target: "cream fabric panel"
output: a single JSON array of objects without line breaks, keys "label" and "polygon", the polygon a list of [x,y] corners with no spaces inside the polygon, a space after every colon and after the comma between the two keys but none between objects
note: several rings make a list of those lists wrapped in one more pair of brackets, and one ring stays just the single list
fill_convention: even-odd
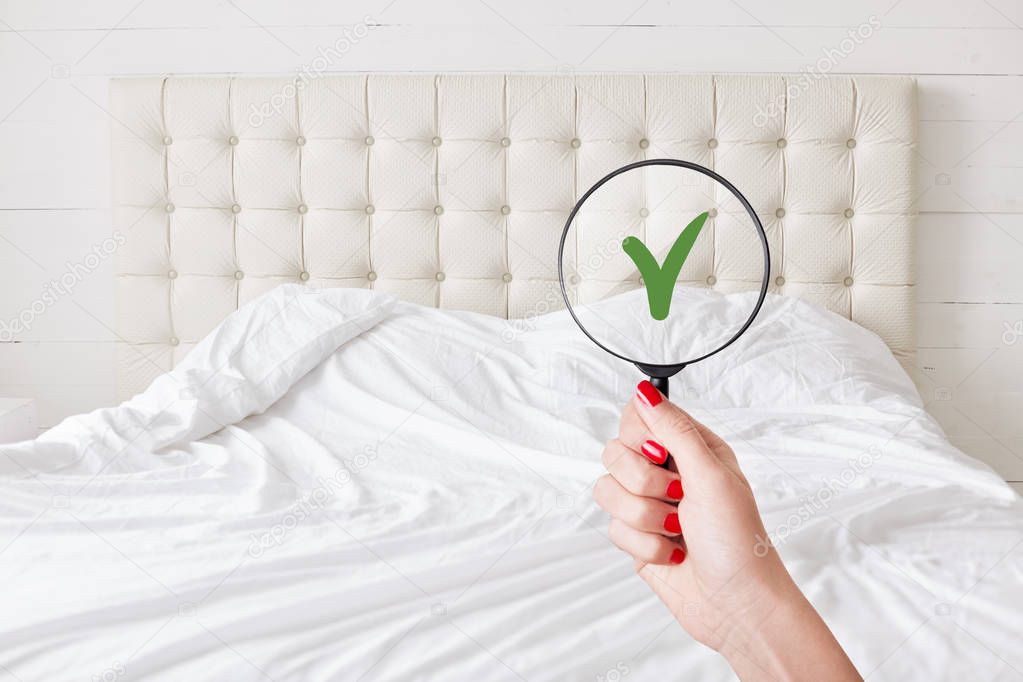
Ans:
[{"label": "cream fabric panel", "polygon": [[[913,355],[915,82],[910,78],[707,75],[355,75],[311,79],[196,77],[114,79],[111,86],[115,228],[127,238],[118,258],[119,389],[128,398],[182,358],[193,345],[238,306],[281,283],[374,288],[423,304],[519,319],[561,307],[555,254],[561,230],[575,199],[587,186],[617,166],[646,158],[675,157],[700,163],[725,175],[747,195],[766,227],[772,248],[772,292],[809,298],[877,332],[904,362]],[[727,215],[733,199],[709,189],[686,198],[692,207],[721,213],[710,221],[714,243],[688,260],[683,277],[727,292],[758,287],[747,253],[729,237]],[[644,210],[650,188],[635,187],[616,197],[615,212],[643,222],[651,242],[668,238],[672,223]],[[586,282],[571,278],[577,296],[586,297]]]}]

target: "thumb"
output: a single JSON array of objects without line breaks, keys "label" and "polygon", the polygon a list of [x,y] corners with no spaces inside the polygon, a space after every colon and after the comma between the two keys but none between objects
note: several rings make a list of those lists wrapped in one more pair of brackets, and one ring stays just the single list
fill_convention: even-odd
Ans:
[{"label": "thumb", "polygon": [[695,474],[718,467],[720,463],[701,434],[698,423],[686,412],[666,399],[649,381],[643,380],[638,384],[635,401],[637,412],[654,438],[670,452],[682,474]]}]

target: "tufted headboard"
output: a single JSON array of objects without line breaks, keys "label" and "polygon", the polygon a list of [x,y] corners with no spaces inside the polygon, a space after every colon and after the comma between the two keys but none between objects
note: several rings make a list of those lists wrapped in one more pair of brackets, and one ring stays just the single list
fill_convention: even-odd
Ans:
[{"label": "tufted headboard", "polygon": [[[914,353],[914,153],[916,130],[915,82],[908,78],[792,75],[350,75],[299,78],[159,77],[116,79],[111,82],[115,236],[118,246],[119,393],[129,397],[181,359],[194,344],[237,307],[280,283],[375,288],[419,303],[517,318],[558,308],[556,252],[562,226],[578,195],[610,169],[645,158],[678,157],[715,169],[739,187],[762,218],[772,247],[772,292],[812,299],[878,333],[904,363]],[[713,255],[696,263],[690,276],[726,291],[757,287],[725,234],[714,233]],[[629,199],[640,216],[646,213],[642,194]]]}]

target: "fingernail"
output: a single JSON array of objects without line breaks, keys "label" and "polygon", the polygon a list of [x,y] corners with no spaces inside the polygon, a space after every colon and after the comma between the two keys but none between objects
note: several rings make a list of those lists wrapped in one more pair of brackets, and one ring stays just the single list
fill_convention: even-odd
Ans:
[{"label": "fingernail", "polygon": [[680,548],[677,548],[672,551],[670,558],[670,562],[673,564],[681,564],[686,557],[685,551]]},{"label": "fingernail", "polygon": [[652,462],[659,465],[667,461],[668,451],[660,444],[652,440],[646,440],[641,446],[642,453]]},{"label": "fingernail", "polygon": [[676,513],[669,513],[665,518],[663,525],[664,529],[674,534],[680,533],[681,529],[678,514]]},{"label": "fingernail", "polygon": [[662,402],[662,396],[658,390],[647,380],[643,380],[638,384],[637,391],[638,396],[648,407],[655,407]]},{"label": "fingernail", "polygon": [[676,500],[681,500],[684,495],[683,489],[680,480],[675,479],[668,484],[666,491],[666,496],[671,499]]}]

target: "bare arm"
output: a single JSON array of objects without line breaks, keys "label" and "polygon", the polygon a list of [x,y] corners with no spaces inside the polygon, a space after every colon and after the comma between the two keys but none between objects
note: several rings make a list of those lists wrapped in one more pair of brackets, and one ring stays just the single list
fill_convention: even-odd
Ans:
[{"label": "bare arm", "polygon": [[[636,397],[624,409],[618,438],[608,443],[602,459],[609,472],[594,486],[594,499],[613,517],[608,531],[613,542],[635,558],[637,572],[672,612],[682,627],[694,638],[722,654],[742,680],[861,680],[860,676],[824,622],[793,581],[767,538],[754,497],[730,447],[718,436],[664,398],[647,382],[641,382]],[[670,453],[671,469],[657,466]]]}]

